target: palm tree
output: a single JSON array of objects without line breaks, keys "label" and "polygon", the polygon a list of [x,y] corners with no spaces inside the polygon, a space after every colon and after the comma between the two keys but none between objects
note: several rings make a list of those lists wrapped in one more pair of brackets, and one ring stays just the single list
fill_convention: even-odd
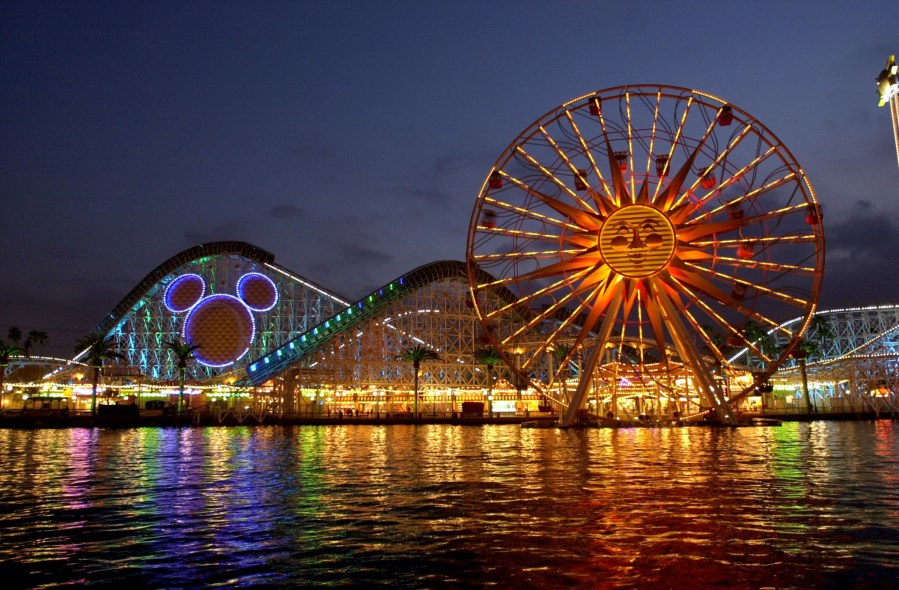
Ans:
[{"label": "palm tree", "polygon": [[820,354],[824,345],[833,337],[828,321],[822,315],[815,315],[810,323],[804,339],[799,341],[793,351],[792,355],[796,360],[800,368],[803,390],[807,413],[812,413],[814,410],[809,393],[806,363],[809,358]]},{"label": "palm tree", "polygon": [[797,362],[800,368],[804,398],[806,405],[806,412],[811,414],[813,410],[808,387],[808,383],[806,365],[807,358],[818,353],[819,350],[816,342],[808,339],[800,339],[797,343],[792,352],[792,356]]},{"label": "palm tree", "polygon": [[116,350],[114,337],[94,332],[79,340],[76,345],[75,351],[79,353],[86,350],[88,363],[92,368],[92,385],[91,412],[92,416],[96,416],[96,394],[101,370],[105,360],[114,359],[119,359],[124,360],[124,356]]},{"label": "palm tree", "polygon": [[22,349],[14,345],[8,345],[1,341],[0,342],[0,410],[2,410],[3,398],[5,387],[5,378],[6,370],[9,364],[10,357],[15,356],[22,353]]},{"label": "palm tree", "polygon": [[37,330],[30,330],[23,346],[23,348],[26,356],[30,356],[30,350],[32,346],[39,345],[41,346],[46,344],[49,338],[48,334],[46,332]]},{"label": "palm tree", "polygon": [[493,373],[495,367],[503,361],[502,357],[498,350],[492,346],[487,346],[474,351],[474,358],[481,364],[487,366],[488,386],[488,398],[489,412],[492,417],[492,407]]},{"label": "palm tree", "polygon": [[[777,345],[765,330],[758,324],[752,320],[747,320],[743,327],[743,333],[744,337],[748,342],[753,344],[762,354],[769,357],[777,353]],[[758,360],[763,366],[767,364],[764,357],[760,356]],[[749,356],[752,351],[751,348],[747,350],[747,364],[749,364]]]},{"label": "palm tree", "polygon": [[183,342],[178,338],[165,342],[166,347],[178,358],[179,378],[179,399],[177,411],[181,414],[183,403],[185,378],[188,361],[195,358],[193,352],[202,346],[188,342]]},{"label": "palm tree", "polygon": [[7,335],[9,339],[13,346],[19,347],[22,337],[22,332],[20,328],[13,326],[9,327]]},{"label": "palm tree", "polygon": [[421,362],[431,360],[440,360],[438,353],[428,347],[418,344],[403,350],[402,354],[396,356],[397,360],[409,361],[413,363],[414,375],[414,415],[418,417],[418,404],[419,374]]}]

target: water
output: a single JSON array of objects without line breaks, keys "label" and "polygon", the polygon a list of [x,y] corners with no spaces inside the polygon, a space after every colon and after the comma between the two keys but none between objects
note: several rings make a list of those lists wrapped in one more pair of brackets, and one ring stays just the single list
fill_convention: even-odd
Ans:
[{"label": "water", "polygon": [[15,430],[0,430],[0,578],[5,588],[93,584],[139,588],[186,588],[223,586],[411,588],[895,588],[899,580],[899,422],[898,421],[789,423],[777,428],[696,428],[596,430],[521,429],[516,426],[356,426]]}]

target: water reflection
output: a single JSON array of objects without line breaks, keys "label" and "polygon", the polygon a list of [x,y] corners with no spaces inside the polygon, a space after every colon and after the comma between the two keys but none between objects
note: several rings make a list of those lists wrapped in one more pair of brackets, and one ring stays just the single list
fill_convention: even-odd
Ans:
[{"label": "water reflection", "polygon": [[788,423],[778,428],[709,429],[542,430],[503,426],[358,426],[177,429],[0,431],[0,568],[31,586],[97,581],[172,588],[202,585],[360,585],[376,587],[453,587],[492,585],[505,588],[578,587],[610,588],[795,587],[890,587],[899,575],[899,448],[895,421],[832,423]]}]

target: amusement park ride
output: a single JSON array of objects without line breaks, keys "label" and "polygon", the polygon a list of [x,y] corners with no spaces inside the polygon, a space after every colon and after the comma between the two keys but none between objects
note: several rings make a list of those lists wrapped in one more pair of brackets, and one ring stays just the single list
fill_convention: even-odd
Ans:
[{"label": "amusement park ride", "polygon": [[[472,301],[489,337],[519,375],[565,409],[560,424],[570,426],[599,387],[614,393],[621,383],[640,383],[650,392],[698,391],[708,416],[730,425],[738,421],[732,404],[759,389],[799,342],[816,308],[824,264],[824,237],[821,210],[804,172],[784,145],[761,123],[736,106],[704,92],[662,85],[636,85],[599,90],[561,105],[534,122],[511,143],[487,175],[472,214],[467,249]],[[762,363],[748,386],[732,389],[724,375],[730,367],[726,352],[744,347]],[[549,356],[559,361],[542,383],[532,377]],[[773,350],[758,343],[767,332],[782,345]],[[570,397],[565,386],[576,366],[577,388]],[[615,418],[617,403],[610,404],[608,418]],[[783,322],[798,315],[802,320],[788,326]],[[494,278],[484,282],[481,269]]]},{"label": "amusement park ride", "polygon": [[890,55],[885,69],[883,69],[876,79],[879,102],[880,107],[888,104],[890,108],[893,128],[894,140],[896,146],[897,160],[899,160],[899,75],[897,75],[897,66],[894,55]]}]

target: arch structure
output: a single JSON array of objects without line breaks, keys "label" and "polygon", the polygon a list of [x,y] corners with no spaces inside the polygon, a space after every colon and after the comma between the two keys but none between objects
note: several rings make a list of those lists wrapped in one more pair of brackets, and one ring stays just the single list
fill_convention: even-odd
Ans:
[{"label": "arch structure", "polygon": [[[779,394],[786,399],[799,398],[803,370],[810,391],[811,401],[817,410],[846,411],[899,412],[899,305],[882,305],[818,311],[814,314],[806,338],[812,342],[811,352],[803,359],[792,358],[783,364],[771,380],[775,397]],[[743,349],[731,359],[751,369],[759,367],[758,359]],[[785,324],[794,324],[802,319],[797,318]]]},{"label": "arch structure", "polygon": [[[179,379],[178,360],[167,343],[176,340],[200,346],[186,368],[186,380],[197,383],[231,382],[242,377],[247,361],[294,338],[347,304],[343,298],[275,263],[274,255],[249,243],[233,241],[202,244],[183,251],[160,264],[131,290],[94,329],[93,333],[115,337],[116,350],[126,358],[122,363],[143,379],[153,382],[173,382]],[[83,350],[74,360],[85,361],[88,352]]]},{"label": "arch structure", "polygon": [[[284,412],[305,411],[317,405],[363,407],[373,410],[377,406],[383,411],[400,411],[413,405],[413,363],[401,359],[405,350],[417,346],[427,347],[438,354],[439,359],[421,362],[419,392],[425,411],[451,411],[464,401],[484,402],[487,408],[493,401],[486,396],[494,396],[497,407],[514,407],[529,388],[529,384],[517,382],[512,371],[500,363],[490,370],[476,359],[476,351],[488,347],[490,343],[470,300],[466,265],[458,261],[437,261],[417,268],[349,305],[290,341],[251,362],[247,369],[247,377],[254,385],[269,385],[284,392]],[[491,305],[499,306],[507,303],[500,293],[492,297]],[[493,385],[488,382],[488,373],[492,373]]]}]

